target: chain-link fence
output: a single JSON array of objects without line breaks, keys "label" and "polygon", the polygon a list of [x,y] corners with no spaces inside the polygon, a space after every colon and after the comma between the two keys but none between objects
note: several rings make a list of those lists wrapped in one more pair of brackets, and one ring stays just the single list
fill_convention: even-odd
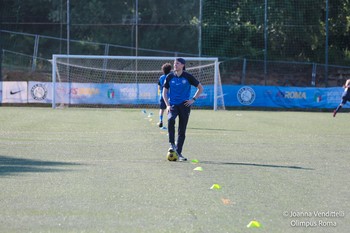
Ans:
[{"label": "chain-link fence", "polygon": [[[71,3],[70,23],[68,24],[68,7],[63,0],[48,2],[40,6],[33,0],[15,2],[7,1],[2,9],[1,26],[2,74],[9,76],[8,70],[26,70],[30,72],[49,72],[49,60],[53,54],[67,54],[69,45],[69,54],[141,56],[206,56],[219,57],[221,64],[221,77],[224,83],[258,85],[331,86],[339,85],[349,76],[350,62],[349,44],[350,36],[350,2],[322,0],[296,1],[239,1],[221,0],[217,1],[201,0],[190,2],[183,0],[174,2],[162,0],[136,1],[98,1],[94,2],[76,1]],[[71,34],[68,40],[68,30]]]}]

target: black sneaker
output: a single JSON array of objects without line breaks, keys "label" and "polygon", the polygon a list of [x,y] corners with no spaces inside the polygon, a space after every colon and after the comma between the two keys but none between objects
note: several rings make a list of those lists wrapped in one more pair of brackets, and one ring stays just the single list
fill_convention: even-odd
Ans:
[{"label": "black sneaker", "polygon": [[162,123],[161,121],[157,123],[158,127],[161,128],[163,127],[163,121]]},{"label": "black sneaker", "polygon": [[185,161],[187,161],[187,157],[186,159],[184,156],[183,157],[181,153],[180,155],[179,153],[178,158],[180,162]]}]

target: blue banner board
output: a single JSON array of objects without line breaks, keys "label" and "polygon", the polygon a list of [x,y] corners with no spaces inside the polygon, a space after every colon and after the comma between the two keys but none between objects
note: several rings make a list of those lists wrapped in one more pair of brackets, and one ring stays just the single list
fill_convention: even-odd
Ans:
[{"label": "blue banner board", "polygon": [[[334,108],[338,106],[341,100],[341,97],[344,89],[340,87],[327,88],[299,87],[290,87],[268,86],[245,86],[223,85],[223,89],[225,106],[232,107],[244,106],[257,107],[287,108]],[[350,107],[347,103],[344,107]]]},{"label": "blue banner board", "polygon": [[157,104],[159,103],[156,84],[119,84],[107,83],[103,84],[89,83],[58,83],[56,89],[56,102],[59,103],[82,104],[103,104],[107,105],[114,104]]},{"label": "blue banner board", "polygon": [[[268,86],[222,85],[222,91],[218,89],[218,108],[222,103],[221,98],[226,107],[255,107],[278,108],[310,109],[312,108],[329,109],[333,109],[337,107],[341,101],[341,97],[344,90],[342,87],[321,88],[309,87],[292,87]],[[154,83],[144,83],[140,84],[132,83],[103,83],[57,83],[55,89],[55,95],[56,103],[84,104],[121,105],[132,105],[145,104],[158,105],[160,97],[158,90],[158,85]],[[53,90],[53,86],[51,82],[28,82],[28,95],[25,102],[36,103],[52,103]],[[204,90],[195,103],[196,106],[203,107],[214,107],[214,85],[204,85]],[[4,102],[4,96],[10,95],[12,86],[19,82],[0,82],[0,102]],[[192,97],[197,89],[192,87],[191,95]],[[350,108],[350,104],[348,102],[343,108]]]}]

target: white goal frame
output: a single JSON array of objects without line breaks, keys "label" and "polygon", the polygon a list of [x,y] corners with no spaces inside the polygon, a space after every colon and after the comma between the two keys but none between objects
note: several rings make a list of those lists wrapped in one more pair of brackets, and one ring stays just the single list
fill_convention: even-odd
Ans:
[{"label": "white goal frame", "polygon": [[[57,82],[60,82],[59,78],[58,69],[57,65],[58,59],[66,59],[66,64],[64,65],[70,66],[70,60],[82,58],[81,59],[102,59],[108,60],[112,59],[119,60],[135,60],[137,65],[137,60],[147,60],[151,61],[154,60],[163,61],[168,60],[173,61],[178,57],[163,57],[141,56],[115,56],[93,55],[75,55],[57,54],[53,54],[52,59],[52,108],[57,108],[56,97],[56,92]],[[218,98],[222,98],[222,103],[223,101],[223,96],[220,76],[219,71],[219,63],[218,58],[196,57],[183,57],[186,61],[186,63],[190,63],[192,61],[199,62],[203,61],[204,62],[212,62],[214,65],[213,83],[214,87],[213,94],[214,99],[213,100],[213,110],[218,110]],[[142,69],[138,70],[136,66],[135,73],[142,72]],[[218,91],[220,88],[220,96],[218,96]],[[222,104],[224,110],[224,102]],[[68,74],[69,77],[69,71]]]}]

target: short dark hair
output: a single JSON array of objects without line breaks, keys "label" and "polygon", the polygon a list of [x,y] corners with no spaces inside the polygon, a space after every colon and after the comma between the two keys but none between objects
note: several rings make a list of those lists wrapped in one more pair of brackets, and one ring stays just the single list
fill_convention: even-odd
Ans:
[{"label": "short dark hair", "polygon": [[169,74],[172,68],[171,64],[170,63],[166,63],[162,65],[162,70],[165,75]]}]

